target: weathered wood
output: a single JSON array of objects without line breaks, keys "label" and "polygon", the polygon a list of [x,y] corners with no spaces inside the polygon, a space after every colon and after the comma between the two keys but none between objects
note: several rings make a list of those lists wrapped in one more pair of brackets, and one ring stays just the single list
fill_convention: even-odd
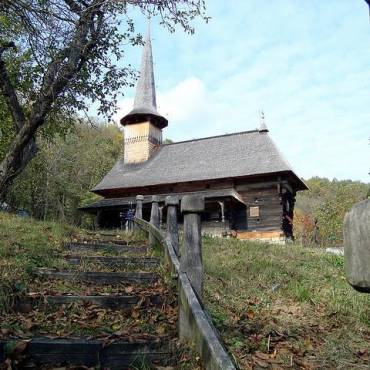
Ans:
[{"label": "weathered wood", "polygon": [[138,254],[147,252],[147,246],[144,245],[140,246],[133,245],[129,246],[122,246],[117,244],[83,243],[65,243],[65,248],[71,251],[110,251],[118,253],[138,253]]},{"label": "weathered wood", "polygon": [[136,202],[135,217],[141,219],[142,217],[142,212],[143,202],[144,198],[143,195],[137,195],[136,198]]},{"label": "weathered wood", "polygon": [[31,306],[40,305],[46,303],[54,305],[58,305],[69,304],[75,302],[88,302],[98,306],[116,310],[121,309],[129,309],[135,306],[140,301],[144,299],[140,307],[144,308],[150,305],[160,306],[163,302],[161,296],[157,294],[152,295],[140,296],[125,296],[119,295],[101,296],[71,295],[49,296],[38,296],[26,297],[28,296],[21,297],[15,306],[15,310],[25,304],[30,304]]},{"label": "weathered wood", "polygon": [[96,239],[90,240],[92,239],[80,241],[78,241],[82,243],[97,244],[112,244],[117,245],[132,246],[140,244],[141,245],[145,244],[146,241],[144,240],[131,240],[117,239],[114,238],[110,239]]},{"label": "weathered wood", "polygon": [[[157,196],[153,196],[152,199],[152,203],[150,220],[150,224],[154,226],[155,228],[159,229],[160,223],[159,207],[158,203],[159,201],[159,197]],[[157,241],[156,237],[154,236],[152,232],[149,232],[149,247],[152,248],[156,245]]]},{"label": "weathered wood", "polygon": [[[223,347],[216,329],[204,310],[200,301],[190,283],[186,273],[178,274],[179,300],[179,334],[181,339],[186,342],[195,344],[196,349],[202,357],[203,365],[206,370],[236,370],[226,351]],[[157,236],[159,242],[165,250],[165,255],[173,273],[178,273],[180,268],[178,257],[173,249],[172,244],[168,242],[168,238],[164,238],[158,229]],[[153,227],[146,221],[136,219],[135,222],[139,224],[142,229],[146,231]]]},{"label": "weathered wood", "polygon": [[[143,204],[144,196],[142,195],[136,195],[135,217],[141,219],[143,218]],[[138,230],[136,224],[134,224],[133,227],[136,230]]]},{"label": "weathered wood", "polygon": [[[282,230],[283,207],[280,195],[276,184],[264,184],[262,183],[258,186],[250,187],[247,185],[239,185],[237,188],[247,207],[246,211],[247,213],[247,231],[261,231],[267,228],[278,230]],[[250,207],[259,207],[259,217],[251,217],[250,212]]]},{"label": "weathered wood", "polygon": [[166,220],[167,224],[166,226],[167,230],[167,236],[172,244],[175,251],[178,256],[180,255],[179,242],[179,231],[177,217],[177,209],[179,202],[178,197],[168,196],[166,199],[165,203],[167,207],[167,216]]},{"label": "weathered wood", "polygon": [[38,276],[43,277],[54,279],[60,279],[70,281],[84,281],[93,282],[97,284],[109,284],[113,285],[118,284],[147,284],[156,282],[158,280],[158,276],[156,274],[148,272],[88,272],[66,271],[61,271],[49,269],[38,269],[34,271]]},{"label": "weathered wood", "polygon": [[[157,361],[163,365],[170,364],[174,349],[172,345],[161,340],[156,339],[143,341],[122,341],[110,343],[97,340],[75,339],[59,339],[35,338],[28,342],[26,347],[22,354],[25,358],[22,362],[26,368],[26,364],[32,362],[38,366],[58,364],[67,365],[82,365],[90,367],[95,367],[108,368],[112,370],[121,370],[130,366],[137,360],[152,362]],[[0,360],[4,361],[6,357],[6,344],[11,341],[0,341]]]},{"label": "weathered wood", "polygon": [[237,238],[239,239],[246,240],[267,239],[275,239],[284,238],[284,233],[280,230],[274,230],[270,231],[257,231],[255,232],[251,231],[241,232],[237,232]]},{"label": "weathered wood", "polygon": [[354,205],[346,215],[344,219],[344,245],[345,269],[348,282],[352,287],[361,292],[370,293],[370,200],[368,199]]},{"label": "weathered wood", "polygon": [[204,199],[198,196],[192,195],[188,195],[183,197],[181,204],[181,210],[184,215],[184,247],[181,254],[180,265],[180,272],[184,272],[188,277],[193,288],[200,299],[202,299],[203,291],[203,283],[204,275],[202,258],[201,225],[201,212],[204,211]]},{"label": "weathered wood", "polygon": [[207,314],[204,310],[201,303],[195,293],[186,274],[181,272],[179,275],[179,328],[180,340],[187,343],[190,342],[196,345],[195,347],[201,355],[203,362],[203,367],[207,370],[236,370],[234,365],[228,355],[220,340],[217,330],[213,325]]},{"label": "weathered wood", "polygon": [[115,267],[116,266],[124,266],[147,267],[151,268],[158,267],[160,262],[159,258],[153,257],[118,257],[96,256],[88,256],[72,255],[68,255],[64,257],[68,262],[72,264],[77,265],[81,264],[83,261],[102,264],[102,265]]}]

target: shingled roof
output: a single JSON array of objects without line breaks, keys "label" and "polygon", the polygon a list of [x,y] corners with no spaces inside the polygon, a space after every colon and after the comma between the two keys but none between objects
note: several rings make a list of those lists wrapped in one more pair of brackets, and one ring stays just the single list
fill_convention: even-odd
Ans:
[{"label": "shingled roof", "polygon": [[261,132],[256,130],[232,134],[161,145],[148,161],[135,164],[124,164],[123,159],[118,160],[112,169],[92,191],[100,194],[106,190],[131,188],[196,181],[251,176],[281,172],[291,172],[297,183],[297,190],[307,189],[306,185],[296,176],[291,167],[281,154],[267,132]]}]

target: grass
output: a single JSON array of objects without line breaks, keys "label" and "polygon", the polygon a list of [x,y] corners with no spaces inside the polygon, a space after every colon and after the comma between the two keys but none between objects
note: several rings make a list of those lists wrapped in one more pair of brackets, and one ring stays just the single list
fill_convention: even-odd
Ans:
[{"label": "grass", "polygon": [[27,285],[33,278],[32,273],[33,269],[39,267],[54,267],[58,255],[61,251],[62,243],[70,239],[76,231],[73,227],[56,223],[48,222],[39,222],[29,218],[21,218],[6,213],[0,212],[0,273],[2,278],[0,284],[0,311],[6,310],[11,304],[11,300],[16,295],[24,290]]},{"label": "grass", "polygon": [[308,249],[295,245],[280,246],[226,239],[205,237],[203,244],[203,250],[206,276],[205,289],[206,305],[223,337],[228,348],[240,368],[248,369],[262,362],[282,367],[299,366],[303,368],[330,369],[369,369],[370,326],[370,295],[361,294],[353,290],[346,281],[343,268],[344,262],[341,256],[330,255],[319,249]]},{"label": "grass", "polygon": [[[369,369],[370,329],[370,295],[361,294],[353,290],[346,281],[343,268],[343,257],[328,254],[318,249],[303,248],[295,245],[278,246],[227,239],[205,237],[203,244],[205,271],[205,304],[222,336],[229,351],[240,369],[262,368],[343,369]],[[167,327],[159,310],[135,313],[118,313],[101,315],[104,311],[75,304],[65,308],[59,318],[58,309],[40,310],[22,315],[8,312],[13,300],[25,292],[37,292],[44,294],[78,293],[83,294],[126,294],[125,287],[97,287],[91,284],[56,281],[44,281],[34,278],[32,271],[35,267],[66,268],[65,262],[61,258],[63,242],[94,237],[84,231],[65,225],[22,218],[0,212],[0,312],[3,316],[2,327],[17,335],[27,337],[33,334],[50,331],[59,332],[62,336],[69,333],[100,336],[112,335],[117,332],[125,333],[136,327],[137,334],[161,335],[157,330],[168,332],[175,330],[176,312],[165,313],[174,319]],[[196,369],[199,361],[191,362],[196,356],[186,351],[180,355],[180,369]],[[161,266],[158,271],[165,286],[170,287],[173,282],[166,271]],[[147,288],[135,288],[129,294],[149,294]],[[96,327],[89,315],[97,316],[102,315],[100,327]],[[90,270],[99,267],[91,263],[81,266]],[[153,293],[164,294],[160,287],[153,287]],[[72,321],[66,318],[83,317],[83,320]],[[160,256],[160,251],[156,248],[151,255]],[[50,323],[44,320],[46,316],[50,317]],[[148,315],[153,317],[152,321],[148,320]],[[131,238],[144,238],[140,235]],[[106,270],[102,265],[99,269]]]}]

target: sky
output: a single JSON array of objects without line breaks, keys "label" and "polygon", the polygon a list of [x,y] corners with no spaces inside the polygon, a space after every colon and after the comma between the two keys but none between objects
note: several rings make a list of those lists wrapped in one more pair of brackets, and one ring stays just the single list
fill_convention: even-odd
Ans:
[{"label": "sky", "polygon": [[[164,137],[177,141],[251,130],[258,127],[260,122],[259,111],[263,110],[270,135],[299,177],[308,178],[314,176],[370,182],[370,37],[369,11],[364,0],[231,0],[206,0],[209,23],[199,20],[193,23],[196,31],[194,35],[189,35],[179,30],[171,34],[158,24],[158,19],[152,19],[151,29],[158,107],[158,111],[169,119],[169,125],[164,131]],[[117,121],[132,108],[135,88],[127,88],[119,99]],[[139,69],[141,56],[141,46],[128,50],[126,61]],[[145,33],[147,21],[143,15],[134,14],[137,29]]]}]

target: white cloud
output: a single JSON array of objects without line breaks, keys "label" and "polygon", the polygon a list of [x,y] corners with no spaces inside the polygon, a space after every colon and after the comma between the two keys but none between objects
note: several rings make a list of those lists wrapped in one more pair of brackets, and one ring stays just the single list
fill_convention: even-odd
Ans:
[{"label": "white cloud", "polygon": [[159,112],[167,117],[169,121],[174,123],[178,122],[182,122],[186,120],[193,119],[195,113],[202,111],[204,104],[207,99],[207,93],[204,85],[202,81],[195,77],[192,77],[180,82],[168,91],[158,93],[158,108]]}]

